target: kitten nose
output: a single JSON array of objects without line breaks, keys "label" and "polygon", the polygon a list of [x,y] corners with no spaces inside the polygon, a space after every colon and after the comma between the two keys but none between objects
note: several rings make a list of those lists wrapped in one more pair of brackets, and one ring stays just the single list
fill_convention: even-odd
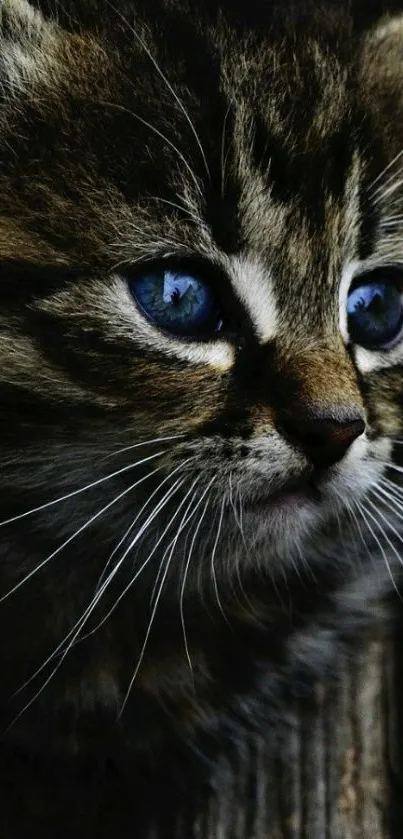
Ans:
[{"label": "kitten nose", "polygon": [[299,446],[303,450],[314,466],[320,468],[332,466],[343,458],[352,444],[365,430],[365,423],[362,417],[356,415],[340,420],[324,415],[315,414],[308,416],[288,418],[282,425],[282,429],[288,439]]}]

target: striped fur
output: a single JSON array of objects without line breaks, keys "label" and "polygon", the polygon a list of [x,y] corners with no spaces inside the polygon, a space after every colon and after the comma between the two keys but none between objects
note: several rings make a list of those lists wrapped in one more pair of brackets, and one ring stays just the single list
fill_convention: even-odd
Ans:
[{"label": "striped fur", "polygon": [[[345,304],[350,284],[361,272],[403,266],[403,22],[398,3],[301,2],[186,0],[4,0],[0,5],[0,511],[0,625],[2,634],[0,720],[5,735],[0,774],[4,789],[15,781],[32,791],[24,813],[10,800],[3,817],[10,837],[20,839],[36,818],[44,836],[64,835],[148,839],[236,837],[233,819],[224,805],[235,776],[254,787],[262,751],[269,751],[293,695],[309,696],[314,681],[331,671],[333,657],[378,618],[380,598],[398,581],[401,550],[399,442],[403,438],[402,341],[385,353],[351,346],[346,329]],[[231,322],[231,330],[207,340],[184,340],[157,329],[133,303],[127,281],[145,265],[187,264],[208,278]],[[351,414],[365,417],[366,431],[324,475],[313,499],[290,507],[265,503],[311,470],[304,452],[286,434],[290,423],[314,409],[339,420]],[[268,837],[271,816],[260,814],[258,800],[244,792],[236,801],[243,839]]]}]

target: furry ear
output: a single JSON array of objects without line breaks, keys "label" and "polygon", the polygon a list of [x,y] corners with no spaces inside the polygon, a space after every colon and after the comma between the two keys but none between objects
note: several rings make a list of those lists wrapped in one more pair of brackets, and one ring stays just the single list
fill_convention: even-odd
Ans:
[{"label": "furry ear", "polygon": [[365,38],[361,55],[361,87],[365,106],[372,114],[377,124],[381,126],[384,137],[388,126],[392,127],[388,139],[392,145],[390,151],[396,154],[401,150],[403,134],[403,14],[382,18],[376,26],[369,32]]},{"label": "furry ear", "polygon": [[46,20],[38,9],[34,8],[28,0],[4,0],[0,5],[0,83],[10,94],[17,93],[36,81],[44,79],[54,60],[57,40],[56,34],[57,30],[56,24]]}]

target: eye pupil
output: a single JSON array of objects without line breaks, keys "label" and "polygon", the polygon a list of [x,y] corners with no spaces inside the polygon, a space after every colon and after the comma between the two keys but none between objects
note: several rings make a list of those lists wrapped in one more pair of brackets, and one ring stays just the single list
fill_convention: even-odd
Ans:
[{"label": "eye pupil", "polygon": [[209,337],[221,328],[221,321],[216,300],[210,285],[200,276],[186,271],[163,270],[159,272],[141,275],[129,281],[129,288],[141,311],[157,326],[176,335],[196,338]]},{"label": "eye pupil", "polygon": [[370,304],[368,308],[375,316],[380,317],[384,314],[385,307],[384,304],[384,299],[380,293],[376,291]]},{"label": "eye pupil", "polygon": [[388,277],[382,276],[378,270],[362,277],[351,287],[347,301],[347,320],[349,335],[352,342],[370,349],[390,349],[399,337],[403,327],[403,283],[400,273],[394,273]]},{"label": "eye pupil", "polygon": [[181,299],[181,295],[179,289],[175,288],[175,289],[172,294],[171,301],[171,302],[173,305],[177,305],[179,304]]}]

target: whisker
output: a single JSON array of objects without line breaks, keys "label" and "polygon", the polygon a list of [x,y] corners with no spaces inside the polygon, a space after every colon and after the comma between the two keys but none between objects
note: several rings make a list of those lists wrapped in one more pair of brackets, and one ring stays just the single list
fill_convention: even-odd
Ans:
[{"label": "whisker", "polygon": [[[127,555],[128,551],[126,551],[98,592],[84,612],[61,642],[41,665],[15,693],[17,695],[28,686],[62,649],[71,636],[74,636],[63,652],[57,665],[42,686],[38,692],[22,710],[14,720],[15,723],[20,717],[36,699],[54,676],[62,664],[82,629],[96,607],[102,595],[118,571]],[[186,479],[178,479],[149,516],[136,535],[131,544],[130,549],[134,546],[135,542],[139,540],[149,525],[157,516],[163,507],[183,484]],[[110,616],[128,589],[140,575],[150,559],[151,554],[138,570],[128,585],[108,613],[96,627],[80,639],[82,641],[96,632]]]},{"label": "whisker", "polygon": [[[250,553],[250,549],[246,542],[243,526],[242,517],[242,502],[239,494],[240,511],[241,515],[239,516],[236,506],[233,499],[232,476],[232,471],[229,474],[229,502],[233,511],[234,519],[241,535],[243,545],[248,553]],[[240,568],[238,551],[235,551],[235,567],[236,577],[240,592],[252,614],[254,613],[255,609],[251,601],[246,592],[242,581],[242,577],[240,572]]]},{"label": "whisker", "polygon": [[397,191],[403,184],[403,178],[393,180],[391,177],[387,182],[391,181],[390,186],[386,187],[382,193],[383,187],[376,190],[373,196],[374,203],[378,205],[383,202]]},{"label": "whisker", "polygon": [[242,539],[244,545],[247,550],[248,548],[246,543],[245,538],[243,527],[243,523],[241,517],[238,513],[236,506],[233,499],[232,477],[232,473],[230,470],[229,477],[229,502],[231,507],[233,511],[234,519],[239,529]]},{"label": "whisker", "polygon": [[207,175],[210,179],[210,173],[207,161],[199,136],[193,123],[183,103],[159,65],[147,45],[127,19],[109,0],[107,0],[109,6],[117,15],[122,21],[127,28],[134,36],[150,60],[179,107],[189,125],[201,153]]},{"label": "whisker", "polygon": [[[152,611],[148,627],[141,651],[132,677],[119,712],[118,720],[123,713],[133,686],[143,661],[148,642],[153,625],[160,600],[172,560],[179,533],[179,529],[171,545],[171,550],[167,559],[159,588]],[[191,519],[202,501],[200,498],[198,503],[192,512]],[[182,525],[183,518],[181,524],[182,530],[187,521]],[[185,499],[183,499],[181,506],[183,506]]]},{"label": "whisker", "polygon": [[153,200],[159,203],[162,203],[177,209],[186,214],[189,218],[200,226],[202,225],[202,221],[196,214],[191,212],[185,205],[168,200],[161,197],[155,196],[150,196],[147,200]]},{"label": "whisker", "polygon": [[379,548],[383,557],[387,570],[393,586],[399,598],[402,599],[402,597],[392,573],[391,567],[384,548],[372,527],[368,521],[367,516],[369,516],[377,526],[384,537],[385,535],[378,521],[368,509],[363,507],[362,502],[358,506],[364,521],[368,529]]},{"label": "whisker", "polygon": [[383,191],[388,189],[390,185],[397,181],[402,171],[402,167],[400,167],[399,170],[391,175],[372,192],[372,198],[377,204],[378,197],[382,198]]},{"label": "whisker", "polygon": [[[195,528],[188,554],[181,586],[179,603],[181,623],[183,632],[185,651],[191,672],[193,673],[193,668],[190,656],[185,625],[184,610],[184,595],[187,577],[195,543],[209,504],[209,498],[208,498]],[[208,493],[215,479],[215,476],[205,489],[199,502],[200,505]]]},{"label": "whisker", "polygon": [[[114,604],[98,625],[88,633],[88,636],[94,634],[106,622],[116,609],[123,598],[130,589],[139,576],[151,560],[156,551],[182,507],[183,503],[181,502],[174,514],[164,529],[146,560],[142,564],[132,579],[128,583],[117,599]],[[132,541],[120,559],[116,568],[110,573],[114,575],[134,546],[138,540],[138,533]],[[175,490],[170,493],[168,501],[184,483],[186,479],[178,480],[174,483]],[[102,587],[104,591],[108,583],[106,580]],[[158,505],[156,511],[159,512]],[[155,516],[153,514],[151,521]],[[144,529],[145,525],[141,528]],[[164,502],[164,507],[166,502]]]},{"label": "whisker", "polygon": [[117,457],[118,455],[136,448],[144,446],[158,443],[163,442],[167,442],[179,439],[181,439],[186,435],[182,434],[177,435],[172,435],[163,437],[159,437],[145,441],[121,448],[105,456],[103,459],[104,460],[110,459],[112,457]]},{"label": "whisker", "polygon": [[[97,592],[95,597],[88,608],[84,616],[85,620],[81,624],[79,630],[81,630],[100,600],[102,596],[118,572],[130,552],[137,543],[148,527],[157,517],[160,512],[183,485],[186,479],[177,479],[154,509],[131,542],[129,547],[118,561],[109,575]],[[170,523],[166,528],[154,547],[152,552],[148,556],[115,601],[113,605],[99,623],[92,629],[78,640],[81,642],[93,635],[101,628],[114,612],[123,598],[149,563],[156,550],[169,528]]]},{"label": "whisker", "polygon": [[43,504],[30,509],[25,512],[9,518],[0,522],[0,528],[42,511],[50,507],[67,500],[100,485],[124,473],[141,465],[151,459],[156,458],[165,453],[167,449],[158,452],[146,458],[123,467],[86,485],[57,498]]},{"label": "whisker", "polygon": [[160,576],[164,563],[165,558],[171,550],[172,553],[174,550],[180,534],[194,515],[187,516],[193,504],[196,495],[193,491],[200,479],[200,474],[194,481],[182,500],[177,510],[178,513],[183,507],[191,494],[191,498],[180,521],[177,532],[165,550],[162,557],[151,595],[150,602],[150,608],[151,610],[154,601],[155,593],[157,589]]},{"label": "whisker", "polygon": [[380,465],[382,465],[400,474],[403,474],[403,467],[400,466],[389,461],[381,461],[383,460],[376,459],[376,463]]},{"label": "whisker", "polygon": [[221,142],[221,150],[220,154],[221,168],[221,196],[224,197],[225,192],[226,172],[227,154],[225,154],[225,145],[226,125],[230,110],[232,106],[232,102],[230,102],[224,117],[222,133]]},{"label": "whisker", "polygon": [[379,225],[379,230],[386,230],[395,228],[399,225],[403,223],[403,215],[397,215],[395,216],[391,216],[386,219],[382,220]]},{"label": "whisker", "polygon": [[357,514],[356,513],[352,504],[346,504],[346,500],[345,502],[347,511],[355,524],[361,541],[372,559],[372,555],[369,548],[362,531]]},{"label": "whisker", "polygon": [[363,535],[361,527],[359,523],[358,517],[353,509],[352,505],[346,503],[346,512],[350,521],[350,536],[353,540],[357,558],[361,557],[360,556],[360,551],[359,546],[355,538],[355,531],[357,531],[361,542],[365,549],[366,553],[371,561],[374,562],[374,560],[368,545]]},{"label": "whisker", "polygon": [[117,110],[126,113],[147,127],[163,140],[172,150],[174,150],[190,175],[198,193],[202,198],[202,193],[199,181],[198,180],[190,165],[182,153],[176,145],[157,128],[141,116],[125,106],[118,103],[97,99],[96,102],[103,107]]},{"label": "whisker", "polygon": [[152,611],[144,641],[140,653],[139,658],[125,695],[117,719],[119,720],[123,713],[130,695],[133,686],[143,661],[148,642],[154,622],[160,600],[173,556],[174,551],[172,550],[167,560],[166,565]]},{"label": "whisker", "polygon": [[[89,519],[69,537],[54,551],[43,560],[22,579],[16,584],[5,594],[0,599],[0,604],[6,600],[10,596],[19,589],[44,567],[68,545],[76,538],[104,513],[135,488],[148,479],[160,469],[160,466],[156,469],[139,479],[138,481],[126,488],[111,501]],[[157,457],[161,452],[144,459],[142,462],[146,462]]]},{"label": "whisker", "polygon": [[403,500],[403,487],[397,484],[393,481],[391,481],[384,476],[378,483],[384,485],[393,496],[398,500]]},{"label": "whisker", "polygon": [[[386,524],[390,530],[397,538],[399,542],[403,543],[403,535],[397,531],[387,517],[371,499],[367,497],[367,501],[380,517]],[[387,505],[385,500],[375,489],[371,489],[371,494],[376,498],[384,505]],[[403,564],[403,558],[397,554],[400,564]],[[403,517],[393,510],[393,515],[397,515],[399,518],[403,519]],[[395,546],[393,546],[394,551],[396,552]]]},{"label": "whisker", "polygon": [[165,569],[161,582],[155,604],[153,608],[148,627],[142,648],[140,652],[139,658],[125,695],[119,712],[117,716],[117,721],[121,718],[127,703],[134,683],[136,679],[144,658],[145,652],[150,634],[153,626],[160,599],[168,572],[170,563],[168,562]]},{"label": "whisker", "polygon": [[194,457],[190,457],[181,463],[167,476],[163,480],[151,494],[141,508],[115,547],[110,556],[101,574],[96,587],[96,591],[98,590],[102,582],[102,580],[111,561],[134,528],[138,520],[156,495],[165,484],[173,478],[173,476],[183,469],[189,462],[195,459]]},{"label": "whisker", "polygon": [[381,172],[371,183],[368,188],[372,193],[374,187],[385,175],[398,161],[402,157],[403,153],[403,148],[395,156],[384,168]]},{"label": "whisker", "polygon": [[[393,509],[393,514],[399,518],[403,521],[403,499],[401,500],[384,488],[379,483],[377,486],[377,491],[373,488],[372,493],[382,501],[383,496],[383,503],[391,509],[390,504],[393,504],[396,509]],[[386,500],[391,503],[386,505]]]},{"label": "whisker", "polygon": [[[398,537],[399,541],[403,542],[402,536],[398,533],[388,520],[386,516],[382,514],[378,507],[367,497],[367,501],[375,512],[377,513],[389,528],[394,535]],[[378,527],[384,537],[386,541],[393,551],[397,558],[399,564],[403,564],[403,559],[399,554],[395,546],[381,525],[379,521],[377,521]],[[370,514],[370,512],[367,508],[367,513]]]},{"label": "whisker", "polygon": [[219,520],[217,532],[211,556],[210,567],[218,606],[226,622],[228,623],[228,618],[223,608],[219,594],[216,574],[215,567],[215,559],[218,543],[220,537],[224,514],[225,496],[223,496],[221,507]]}]

